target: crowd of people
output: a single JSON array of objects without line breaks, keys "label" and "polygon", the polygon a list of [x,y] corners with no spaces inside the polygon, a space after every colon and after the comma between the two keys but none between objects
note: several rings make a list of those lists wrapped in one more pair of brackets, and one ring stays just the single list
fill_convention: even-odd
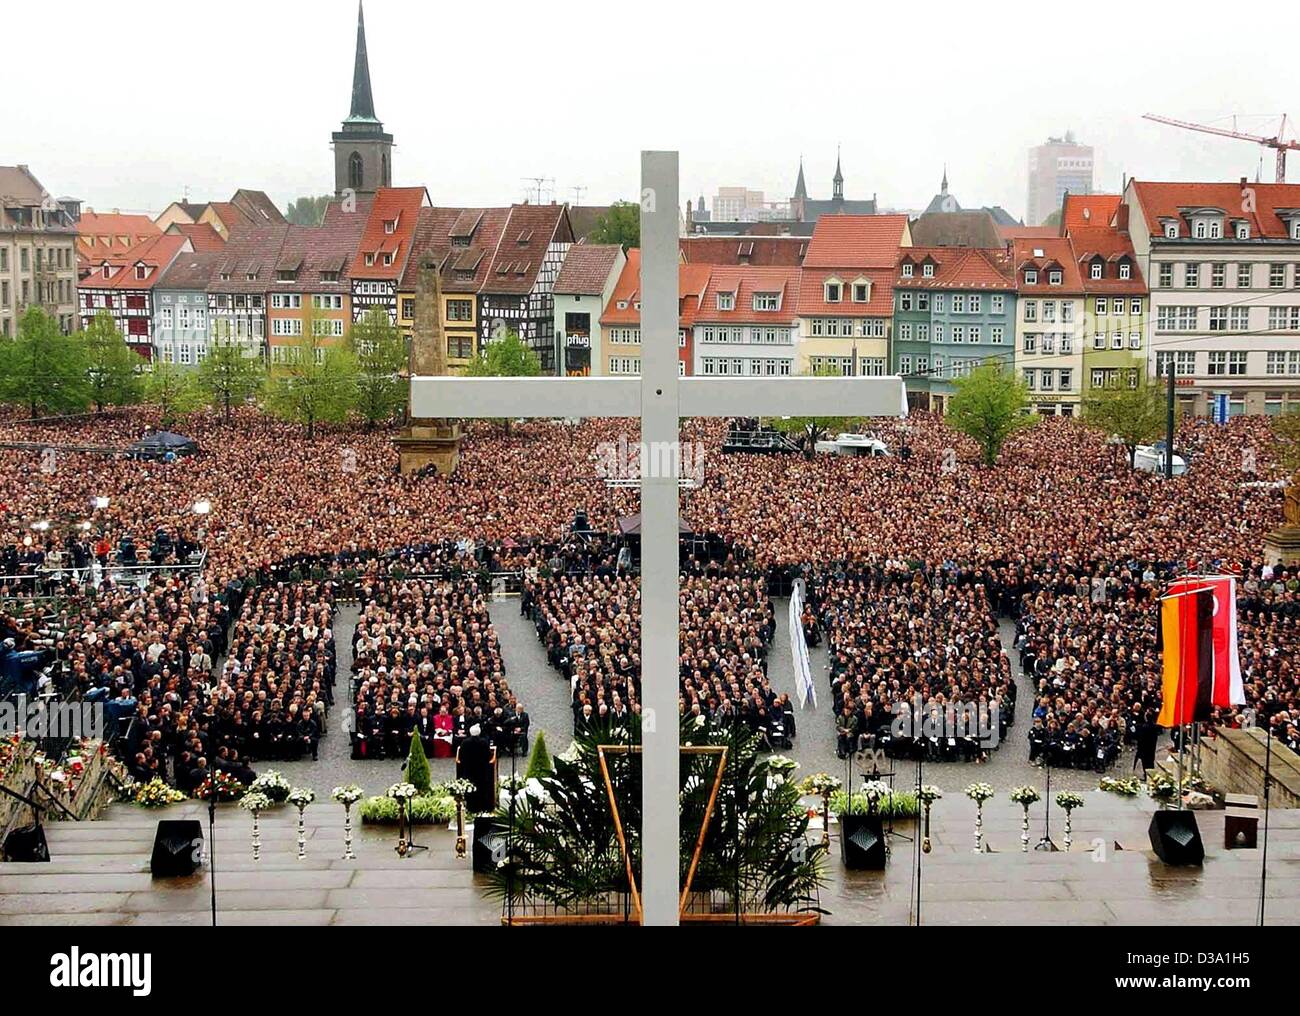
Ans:
[{"label": "crowd of people", "polygon": [[[980,467],[974,446],[929,413],[872,427],[888,447],[911,453],[866,459],[722,453],[723,421],[687,420],[682,437],[703,447],[704,482],[685,496],[686,526],[730,548],[739,565],[683,578],[682,710],[736,714],[766,731],[782,705],[766,681],[764,661],[771,620],[768,593],[803,571],[818,592],[811,618],[832,649],[838,724],[852,705],[851,737],[879,736],[886,698],[915,690],[926,703],[996,700],[1005,719],[1014,693],[1005,656],[993,643],[998,615],[1017,619],[1021,658],[1034,687],[1029,737],[1037,757],[1060,743],[1081,759],[1107,738],[1134,742],[1159,698],[1153,598],[1171,573],[1229,570],[1242,576],[1241,654],[1250,704],[1282,740],[1294,739],[1300,696],[1296,666],[1299,577],[1295,568],[1266,570],[1261,561],[1263,536],[1281,520],[1280,471],[1266,419],[1184,420],[1177,442],[1192,469],[1172,483],[1130,468],[1125,453],[1077,421],[1048,418],[1011,439],[994,468]],[[575,717],[637,710],[639,615],[634,567],[609,534],[637,507],[635,490],[608,488],[591,464],[602,446],[638,438],[635,420],[471,426],[453,477],[402,477],[387,432],[321,428],[315,437],[242,409],[231,424],[201,413],[188,422],[201,453],[169,463],[57,450],[62,446],[129,444],[152,422],[145,410],[51,425],[0,419],[0,440],[50,443],[54,455],[0,448],[0,547],[23,569],[58,564],[84,574],[86,544],[152,548],[163,531],[175,547],[203,547],[205,592],[188,610],[207,619],[249,581],[337,582],[347,572],[364,577],[377,561],[482,587],[494,571],[517,571],[551,661],[571,676]],[[396,659],[365,664],[375,712],[406,714],[414,687],[416,718],[461,706],[446,679],[473,666],[487,720],[515,706],[480,647],[430,662],[433,681],[412,681],[404,643],[402,683],[392,675]],[[111,575],[98,576],[104,617],[129,610]],[[450,623],[470,639],[477,606]],[[592,532],[574,539],[577,511]],[[1242,723],[1246,714],[1234,708],[1219,723]],[[401,605],[375,600],[380,613]]]}]

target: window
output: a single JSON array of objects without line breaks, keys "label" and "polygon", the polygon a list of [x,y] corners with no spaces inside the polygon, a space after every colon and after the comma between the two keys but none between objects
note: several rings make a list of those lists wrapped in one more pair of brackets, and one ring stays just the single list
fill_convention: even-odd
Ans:
[{"label": "window", "polygon": [[734,309],[735,292],[718,292],[716,295],[716,306],[719,311],[729,311]]},{"label": "window", "polygon": [[1107,298],[1101,297],[1096,298],[1095,311],[1097,315],[1104,315],[1109,313],[1109,306]]},{"label": "window", "polygon": [[1164,234],[1166,238],[1177,239],[1179,231],[1177,222],[1171,221],[1166,221],[1164,229]]},{"label": "window", "polygon": [[1249,226],[1247,222],[1243,220],[1239,220],[1236,224],[1235,233],[1237,239],[1249,239]]},{"label": "window", "polygon": [[1142,300],[1139,298],[1133,298],[1130,302],[1130,315],[1135,316],[1140,316],[1142,312]]},{"label": "window", "polygon": [[[918,310],[929,310],[930,304],[930,294],[927,292],[920,292],[916,294],[916,306]],[[1297,278],[1300,279],[1300,274]]]},{"label": "window", "polygon": [[1045,369],[1040,372],[1040,388],[1044,391],[1049,391],[1053,390],[1053,371]]},{"label": "window", "polygon": [[935,342],[940,342],[944,341],[944,326],[937,322],[933,327],[933,338]]},{"label": "window", "polygon": [[1027,387],[1031,390],[1035,388],[1036,372],[1034,369],[1023,369],[1023,376]]},{"label": "window", "polygon": [[973,314],[981,313],[982,305],[982,299],[980,295],[976,294],[971,294],[968,299],[969,312]]},{"label": "window", "polygon": [[1038,337],[1037,333],[1025,333],[1023,337],[1023,352],[1028,353],[1033,353],[1037,352],[1037,345]]},{"label": "window", "polygon": [[473,301],[469,299],[450,299],[446,302],[447,318],[451,321],[471,321],[473,317]]},{"label": "window", "polygon": [[752,300],[752,306],[755,311],[775,311],[779,309],[779,293],[770,292],[768,293],[754,293]]},{"label": "window", "polygon": [[1172,287],[1173,271],[1173,267],[1171,263],[1159,263],[1157,267],[1158,269],[1158,285],[1162,288],[1168,288]]},{"label": "window", "polygon": [[1049,285],[1058,286],[1062,284],[1062,272],[1058,270],[1051,270],[1048,275],[1048,279]]},{"label": "window", "polygon": [[940,293],[934,295],[934,310],[938,313],[943,313],[945,310],[945,298],[944,294]]},{"label": "window", "polygon": [[957,293],[952,295],[952,313],[966,313],[966,298],[964,294]]},{"label": "window", "polygon": [[1127,262],[1122,262],[1119,266],[1119,278],[1122,280],[1129,280],[1131,277],[1131,265]]},{"label": "window", "polygon": [[1004,312],[1005,299],[1003,295],[999,294],[994,294],[991,298],[991,311],[996,314],[1000,314]]},{"label": "window", "polygon": [[1055,333],[1048,333],[1041,334],[1039,342],[1040,347],[1039,351],[1044,354],[1051,354],[1055,353]]},{"label": "window", "polygon": [[1211,351],[1208,355],[1208,375],[1213,376],[1225,376],[1227,367],[1227,353],[1224,351]]},{"label": "window", "polygon": [[1268,351],[1266,359],[1266,373],[1270,375],[1300,375],[1300,351]]},{"label": "window", "polygon": [[1270,331],[1281,331],[1300,330],[1300,307],[1269,307],[1268,327]]},{"label": "window", "polygon": [[1216,263],[1211,266],[1211,288],[1225,288],[1226,284],[1226,265],[1222,263]]},{"label": "window", "polygon": [[1283,288],[1285,285],[1286,271],[1286,265],[1283,263],[1272,263],[1269,267],[1269,288]]},{"label": "window", "polygon": [[933,263],[927,263],[923,265],[923,277],[929,278],[933,278],[935,273],[935,267]]},{"label": "window", "polygon": [[1072,370],[1067,368],[1059,370],[1059,390],[1066,392],[1072,390]]},{"label": "window", "polygon": [[970,326],[968,330],[968,341],[972,343],[977,343],[981,342],[981,330],[980,326]]},{"label": "window", "polygon": [[912,322],[900,322],[898,338],[901,341],[911,341],[912,337]]},{"label": "window", "polygon": [[1100,260],[1095,260],[1091,263],[1090,270],[1090,278],[1093,280],[1099,280],[1102,278],[1103,268],[1103,264]]},{"label": "window", "polygon": [[1211,307],[1209,310],[1209,331],[1226,331],[1228,324],[1228,307]]},{"label": "window", "polygon": [[1246,373],[1247,359],[1247,353],[1244,351],[1230,351],[1228,355],[1228,374],[1231,376],[1244,376]]},{"label": "window", "polygon": [[1197,308],[1193,306],[1162,306],[1157,309],[1156,331],[1195,331],[1197,322]]},{"label": "window", "polygon": [[910,263],[904,263],[902,266],[902,278],[913,278],[913,265]]},{"label": "window", "polygon": [[1036,322],[1038,319],[1038,302],[1033,300],[1024,301],[1024,321],[1029,322]]},{"label": "window", "polygon": [[1140,331],[1131,331],[1129,334],[1129,348],[1132,350],[1140,350],[1142,345],[1142,336]]},{"label": "window", "polygon": [[1252,274],[1253,266],[1249,263],[1238,263],[1237,268],[1237,288],[1251,288],[1253,284]]},{"label": "window", "polygon": [[899,372],[903,375],[910,375],[912,372],[912,359],[911,355],[902,355],[899,359]]},{"label": "window", "polygon": [[952,328],[952,336],[951,341],[955,343],[965,343],[965,327],[960,325],[954,325]]},{"label": "window", "polygon": [[1002,344],[1004,341],[1004,330],[1003,326],[991,326],[990,341],[993,344]]},{"label": "window", "polygon": [[1038,281],[1038,274],[1036,269],[1026,269],[1024,275],[1024,280],[1026,285],[1036,285]]},{"label": "window", "polygon": [[1199,264],[1190,263],[1185,265],[1184,274],[1184,288],[1197,288],[1199,285]]},{"label": "window", "polygon": [[1107,387],[1107,378],[1108,372],[1104,369],[1098,368],[1094,368],[1091,373],[1091,381],[1092,387],[1097,388]]},{"label": "window", "polygon": [[832,303],[837,303],[841,301],[841,284],[834,282],[827,282],[825,285],[825,302]]},{"label": "window", "polygon": [[913,298],[911,292],[901,292],[899,295],[899,309],[905,311],[911,311],[913,303]]},{"label": "window", "polygon": [[1106,336],[1104,331],[1098,331],[1094,333],[1092,346],[1094,350],[1104,350],[1106,347]]},{"label": "window", "polygon": [[1062,323],[1072,323],[1074,319],[1074,301],[1062,301],[1061,305],[1062,319]]},{"label": "window", "polygon": [[[869,284],[860,282],[853,285],[853,298],[854,302],[864,303],[869,301]],[[770,309],[776,309],[775,307]]]},{"label": "window", "polygon": [[917,325],[916,332],[917,341],[928,342],[930,338],[930,326],[926,323],[921,323]]}]

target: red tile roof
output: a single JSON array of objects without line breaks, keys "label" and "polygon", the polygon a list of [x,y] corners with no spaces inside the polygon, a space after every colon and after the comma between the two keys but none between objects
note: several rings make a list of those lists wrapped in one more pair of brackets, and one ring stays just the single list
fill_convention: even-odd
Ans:
[{"label": "red tile roof", "polygon": [[[796,268],[748,266],[712,266],[709,280],[696,315],[696,320],[727,324],[794,324],[800,312],[800,270]],[[771,311],[754,310],[753,297],[761,293],[779,293],[779,309]],[[732,310],[718,310],[717,297],[719,293],[734,293]]]},{"label": "red tile roof", "polygon": [[616,244],[574,244],[568,251],[554,285],[554,292],[558,294],[575,295],[601,295],[618,260],[621,247]]},{"label": "red tile roof", "polygon": [[[111,258],[91,261],[91,272],[78,285],[83,289],[145,290],[154,288],[174,260],[190,244],[185,236],[160,234],[138,244],[122,255]],[[143,268],[144,278],[137,277],[137,267]],[[105,278],[103,269],[107,264],[110,276]]]},{"label": "red tile roof", "polygon": [[[344,294],[350,290],[350,272],[359,240],[367,222],[367,216],[360,211],[345,211],[341,202],[335,201],[328,205],[320,227],[287,226],[288,231],[273,268],[267,290],[326,294],[331,293]],[[292,281],[278,282],[278,269],[293,267],[295,273]],[[336,281],[326,281],[325,274],[338,272]]]},{"label": "red tile roof", "polygon": [[167,290],[196,290],[205,291],[210,280],[224,259],[221,252],[181,252],[175,259],[159,280],[155,288]]},{"label": "red tile roof", "polygon": [[727,237],[693,236],[679,239],[682,258],[687,262],[704,264],[725,265],[749,264],[763,266],[780,266],[797,267],[801,265],[809,244],[808,237],[774,237],[752,236]]},{"label": "red tile roof", "polygon": [[[368,219],[357,247],[351,274],[352,278],[399,281],[403,277],[413,245],[422,207],[427,207],[428,195],[424,187],[405,187],[401,188],[382,188],[376,193],[370,206]],[[395,222],[393,233],[387,232],[385,224]],[[392,254],[391,264],[385,264],[384,254]],[[374,261],[367,265],[367,255]]]},{"label": "red tile roof", "polygon": [[[1249,221],[1251,238],[1285,239],[1290,235],[1285,221],[1278,217],[1278,209],[1300,209],[1300,184],[1230,183],[1193,183],[1141,182],[1134,180],[1131,184],[1153,237],[1157,239],[1163,236],[1163,219],[1177,219],[1179,237],[1190,237],[1190,224],[1182,217],[1184,210],[1210,208],[1222,210],[1228,219],[1245,219]],[[1243,186],[1252,192],[1253,210],[1246,210],[1247,203],[1243,197]]]},{"label": "red tile roof", "polygon": [[897,259],[902,240],[908,228],[907,215],[832,215],[819,217],[802,264],[807,268],[877,268],[892,269]]},{"label": "red tile roof", "polygon": [[[894,281],[895,287],[911,289],[932,289],[1012,291],[1016,288],[1010,257],[1005,251],[980,248],[937,247],[933,248],[906,248],[900,256],[898,273]],[[903,278],[901,266],[907,263],[913,264],[913,276]],[[927,262],[934,264],[934,275],[929,277],[924,276],[924,266]]]},{"label": "red tile roof", "polygon": [[[619,279],[600,319],[601,326],[638,326],[640,322],[640,310],[637,305],[640,299],[640,250],[635,248],[627,251],[627,260]],[[679,264],[679,327],[688,328],[693,326],[697,318],[713,272],[717,270],[711,265]],[[619,303],[626,304],[621,309]]]},{"label": "red tile roof", "polygon": [[[893,270],[874,269],[804,269],[801,274],[798,307],[800,316],[829,315],[841,317],[875,317],[888,316],[892,313],[893,291]],[[834,278],[842,284],[841,302],[829,303],[825,301],[825,284]],[[869,300],[865,303],[852,301],[853,285],[863,279],[870,283]]]},{"label": "red tile roof", "polygon": [[[1145,295],[1148,291],[1130,237],[1116,228],[1105,226],[1071,228],[1070,239],[1085,292],[1103,295]],[[1096,259],[1101,259],[1103,278],[1091,279],[1091,265]],[[1119,277],[1120,267],[1123,263],[1129,264],[1130,278],[1126,280]]]},{"label": "red tile roof", "polygon": [[523,204],[512,206],[507,220],[503,228],[480,291],[489,294],[523,295],[532,292],[551,241],[572,242],[573,236],[565,205],[540,205]]},{"label": "red tile roof", "polygon": [[275,271],[291,227],[286,224],[266,227],[241,225],[232,230],[216,270],[211,277],[207,288],[209,292],[232,293],[267,293],[275,280]]},{"label": "red tile roof", "polygon": [[[1020,239],[1015,241],[1014,256],[1016,286],[1018,293],[1031,295],[1078,294],[1083,293],[1083,283],[1070,241],[1066,237]],[[1061,285],[1050,285],[1047,272],[1058,268],[1063,272]],[[1036,268],[1038,272],[1038,282],[1031,285],[1025,283],[1025,268]]]},{"label": "red tile roof", "polygon": [[1064,201],[1059,235],[1064,235],[1072,229],[1082,228],[1105,227],[1109,225],[1122,200],[1122,195],[1101,194],[1075,195],[1067,194]]},{"label": "red tile roof", "polygon": [[1049,226],[999,225],[997,229],[1000,236],[1004,241],[1014,240],[1020,238],[1038,238],[1055,237],[1060,235],[1059,227]]},{"label": "red tile roof", "polygon": [[160,235],[161,231],[148,216],[117,213],[99,213],[85,210],[77,224],[77,247],[79,258],[96,264],[106,257],[120,256],[144,241]]},{"label": "red tile roof", "polygon": [[226,241],[216,229],[209,223],[197,223],[191,224],[175,223],[166,231],[172,234],[185,236],[189,238],[196,252],[206,252],[219,251],[224,248]]}]

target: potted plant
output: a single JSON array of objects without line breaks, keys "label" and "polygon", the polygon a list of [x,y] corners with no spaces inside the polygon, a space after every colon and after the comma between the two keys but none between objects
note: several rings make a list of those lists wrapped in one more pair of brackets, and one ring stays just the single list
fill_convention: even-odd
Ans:
[{"label": "potted plant", "polygon": [[991,785],[981,782],[975,782],[966,787],[964,793],[976,804],[975,835],[974,853],[983,853],[984,849],[982,829],[982,805],[996,795]]},{"label": "potted plant", "polygon": [[305,859],[305,827],[304,816],[305,808],[315,800],[315,793],[311,788],[293,787],[287,797],[288,803],[296,807],[298,812],[297,827],[297,837],[298,859]]},{"label": "potted plant", "polygon": [[352,827],[350,814],[352,806],[362,798],[364,792],[356,783],[333,787],[331,794],[333,800],[343,805],[345,810],[345,852],[343,859],[348,860],[356,858],[352,848]]},{"label": "potted plant", "polygon": [[417,788],[409,782],[400,782],[390,786],[386,795],[397,803],[399,810],[399,840],[395,851],[403,858],[408,857],[410,843],[408,836],[408,810],[409,804],[418,794]]},{"label": "potted plant", "polygon": [[239,800],[240,807],[248,811],[252,817],[252,853],[254,862],[260,860],[260,842],[259,819],[260,812],[272,806],[270,800],[263,794],[259,792],[249,791]]},{"label": "potted plant", "polygon": [[780,782],[784,782],[789,779],[799,764],[794,760],[782,755],[773,755],[767,761],[768,771],[774,779]]},{"label": "potted plant", "polygon": [[1030,808],[1042,798],[1039,792],[1033,785],[1022,785],[1013,789],[1010,794],[1010,800],[1014,803],[1020,805],[1023,810],[1022,829],[1021,834],[1022,852],[1028,852],[1030,819],[1029,814]]}]

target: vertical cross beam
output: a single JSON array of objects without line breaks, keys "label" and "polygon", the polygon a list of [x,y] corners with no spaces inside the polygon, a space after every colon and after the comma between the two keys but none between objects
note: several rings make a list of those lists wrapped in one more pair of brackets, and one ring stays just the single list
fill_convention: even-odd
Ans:
[{"label": "vertical cross beam", "polygon": [[648,455],[649,449],[678,447],[678,153],[645,151],[641,158],[641,330],[642,552],[641,581],[643,750],[642,845],[642,894],[645,925],[674,925],[678,924],[679,846],[679,725],[678,715],[679,619],[679,512],[677,475],[658,475],[663,461],[674,462],[673,474],[681,455]]}]

